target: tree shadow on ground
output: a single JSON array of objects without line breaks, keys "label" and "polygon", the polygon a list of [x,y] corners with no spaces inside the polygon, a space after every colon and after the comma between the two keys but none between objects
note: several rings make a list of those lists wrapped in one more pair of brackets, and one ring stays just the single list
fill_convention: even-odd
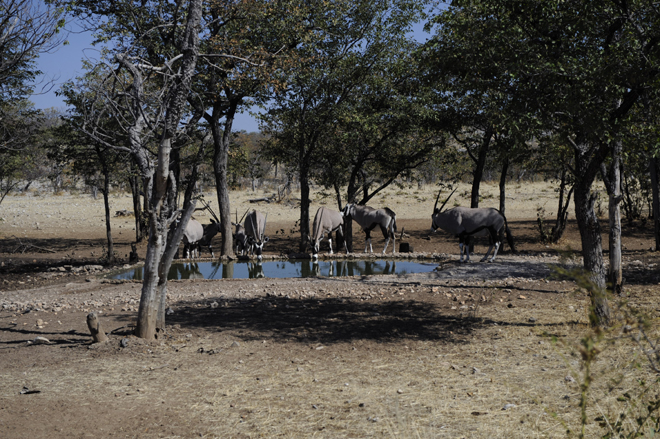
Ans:
[{"label": "tree shadow on ground", "polygon": [[349,342],[357,340],[369,340],[381,342],[392,342],[405,339],[441,341],[456,343],[466,342],[469,335],[481,326],[481,319],[448,315],[442,313],[432,304],[412,300],[376,303],[344,298],[302,299],[290,299],[282,297],[266,297],[246,299],[219,299],[218,306],[194,303],[178,308],[167,320],[168,325],[179,325],[190,329],[197,328],[206,330],[238,333],[245,340],[260,340],[266,337],[281,341],[319,342],[328,344]]}]

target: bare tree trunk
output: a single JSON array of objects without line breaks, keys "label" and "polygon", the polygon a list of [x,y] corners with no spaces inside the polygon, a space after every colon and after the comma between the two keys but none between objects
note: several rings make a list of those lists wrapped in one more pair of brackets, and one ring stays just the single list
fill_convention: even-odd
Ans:
[{"label": "bare tree trunk", "polygon": [[654,228],[655,247],[655,251],[660,251],[660,188],[659,184],[660,166],[660,160],[656,157],[651,157],[649,164],[652,187],[652,212]]},{"label": "bare tree trunk", "polygon": [[[157,163],[153,173],[143,173],[146,179],[152,179],[149,215],[150,232],[144,268],[144,278],[137,321],[136,336],[147,339],[155,339],[157,329],[159,305],[163,301],[159,295],[165,294],[167,278],[163,274],[163,270],[171,264],[171,259],[163,261],[170,224],[178,217],[167,202],[169,192],[176,192],[176,182],[170,173],[170,158],[173,138],[181,119],[197,62],[199,43],[199,28],[202,10],[202,0],[191,0],[189,7],[186,27],[181,46],[182,58],[178,81],[167,95],[164,132],[158,148]],[[184,218],[177,228],[182,229],[186,222]],[[133,152],[145,155],[145,151]],[[164,278],[159,287],[159,279]],[[168,257],[174,254],[169,252]]]}]

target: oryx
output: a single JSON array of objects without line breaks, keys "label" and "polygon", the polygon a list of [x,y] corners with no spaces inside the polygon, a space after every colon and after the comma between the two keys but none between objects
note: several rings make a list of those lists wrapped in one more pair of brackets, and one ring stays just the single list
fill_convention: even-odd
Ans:
[{"label": "oryx", "polygon": [[490,236],[490,247],[481,262],[486,261],[491,251],[495,246],[493,255],[489,262],[494,262],[503,238],[503,234],[506,228],[508,243],[513,250],[513,242],[504,215],[495,208],[476,208],[456,207],[443,212],[442,209],[449,199],[448,197],[439,210],[437,207],[440,192],[435,203],[432,218],[432,228],[433,232],[440,228],[458,237],[459,243],[460,262],[463,262],[463,253],[466,257],[465,262],[469,262],[470,258],[469,251],[469,239],[474,236]]},{"label": "oryx", "polygon": [[248,238],[249,250],[252,255],[256,254],[258,260],[262,260],[263,245],[270,240],[265,236],[266,218],[259,211],[254,210],[248,214],[245,219],[244,226],[245,232]]},{"label": "oryx", "polygon": [[231,224],[237,227],[233,238],[235,245],[235,255],[242,255],[249,249],[248,236],[246,233],[244,225],[241,224],[241,222],[250,209],[248,209],[241,218],[239,221],[236,212],[236,216],[237,222]]},{"label": "oryx", "polygon": [[342,215],[346,216],[349,215],[360,225],[366,234],[365,247],[364,253],[367,253],[367,246],[373,254],[370,232],[377,226],[379,226],[386,240],[383,254],[385,254],[391,237],[393,240],[393,254],[396,250],[395,240],[396,224],[396,215],[390,208],[376,209],[368,206],[352,204],[347,204],[342,211]]},{"label": "oryx", "polygon": [[208,210],[213,217],[210,224],[203,225],[194,219],[190,218],[183,235],[184,253],[186,259],[191,258],[199,257],[201,246],[206,246],[211,254],[211,257],[214,258],[214,253],[212,249],[212,240],[216,234],[220,232],[220,221],[211,208],[209,204],[202,199],[201,201],[204,207],[195,210]]},{"label": "oryx", "polygon": [[220,230],[220,224],[211,218],[211,224],[203,225],[191,218],[188,222],[183,236],[184,250],[184,254],[186,259],[199,257],[200,249],[201,246],[205,246],[208,248],[212,258],[214,258],[214,254],[211,243],[213,238]]},{"label": "oryx", "polygon": [[[333,254],[332,243],[332,232],[337,231],[338,235],[343,238],[343,233],[344,217],[342,213],[324,207],[320,207],[315,215],[313,224],[312,235],[309,239],[313,251],[312,255],[314,259],[317,259],[320,245],[320,242],[327,233],[330,249],[330,254]],[[348,252],[348,248],[344,239],[344,247],[347,254]]]}]

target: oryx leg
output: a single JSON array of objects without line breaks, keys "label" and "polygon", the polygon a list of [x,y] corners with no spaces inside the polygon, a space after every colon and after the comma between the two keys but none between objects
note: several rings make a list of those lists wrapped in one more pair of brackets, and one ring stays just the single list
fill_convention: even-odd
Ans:
[{"label": "oryx leg", "polygon": [[481,260],[482,263],[488,260],[488,257],[493,247],[496,247],[492,258],[487,262],[493,262],[497,254],[500,244],[498,237],[497,231],[491,228],[488,228],[490,236],[489,237],[490,245],[485,255]]},{"label": "oryx leg", "polygon": [[469,236],[467,235],[460,235],[459,238],[459,251],[460,255],[459,262],[463,262],[463,258],[464,253],[466,257],[465,261],[467,264],[470,260],[469,245]]},{"label": "oryx leg", "polygon": [[365,229],[366,236],[365,241],[365,246],[364,253],[367,253],[367,248],[371,249],[370,250],[370,253],[373,253],[373,250],[371,244],[371,238],[370,233],[371,229]]},{"label": "oryx leg", "polygon": [[339,226],[337,233],[339,234],[337,238],[339,240],[340,235],[341,237],[341,241],[343,241],[346,254],[348,254],[349,253],[345,237],[344,235],[342,226]]},{"label": "oryx leg", "polygon": [[[390,240],[389,225],[389,223],[387,227],[385,227],[381,226],[381,230],[385,239],[386,239],[385,246],[382,253],[385,254]],[[395,247],[396,249],[395,242],[395,238],[393,234],[392,233],[392,237],[394,237],[393,246],[393,254],[395,251]]]},{"label": "oryx leg", "polygon": [[330,232],[328,239],[329,245],[329,254],[333,254],[332,241],[332,236]]}]

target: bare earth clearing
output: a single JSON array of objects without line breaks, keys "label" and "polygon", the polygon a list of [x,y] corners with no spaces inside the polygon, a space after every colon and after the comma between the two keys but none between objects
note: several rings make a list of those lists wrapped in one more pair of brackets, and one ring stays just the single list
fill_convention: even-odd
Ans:
[{"label": "bare earth clearing", "polygon": [[[486,248],[483,242],[477,244],[474,264],[458,264],[457,240],[442,233],[429,235],[430,217],[436,193],[432,187],[391,190],[370,205],[391,207],[416,254],[396,256],[435,258],[440,269],[430,274],[336,278],[171,281],[168,288],[171,313],[165,336],[152,344],[131,336],[142,284],[104,280],[96,269],[105,241],[102,202],[85,195],[30,195],[6,198],[0,209],[0,438],[92,437],[207,437],[230,438],[265,437],[387,437],[456,438],[565,437],[566,425],[578,427],[581,372],[574,347],[587,331],[588,297],[570,280],[551,277],[551,265],[560,263],[559,252],[581,248],[574,221],[559,246],[539,244],[535,210],[543,206],[550,221],[556,208],[553,190],[544,184],[510,185],[506,214],[520,253],[512,255],[507,245],[494,264],[477,263]],[[616,397],[633,388],[635,379],[656,377],[647,367],[631,368],[636,348],[622,340],[602,353],[595,365],[596,384],[592,390],[587,437],[596,437],[601,431],[593,418],[623,411]],[[625,291],[631,306],[657,318],[660,274],[649,225],[624,226],[624,261]],[[299,214],[295,202],[251,204],[246,200],[273,193],[233,193],[232,206],[241,214],[250,206],[269,214],[266,253],[275,258],[296,251],[295,224]],[[126,258],[134,235],[132,217],[113,217],[113,228],[119,258]],[[92,345],[85,318],[96,310],[111,341]],[[485,185],[483,207],[497,207],[497,187]],[[112,198],[112,211],[131,209],[131,199],[123,193]],[[311,216],[323,202],[334,209],[333,198],[316,194]],[[354,247],[362,249],[364,234],[354,225]],[[383,238],[374,232],[374,251],[382,250]],[[51,344],[27,343],[39,336],[46,337]],[[449,202],[468,205],[464,195]],[[561,264],[579,267],[579,258]],[[213,194],[205,197],[217,209]],[[621,334],[616,325],[608,336]],[[608,378],[620,379],[610,388]]]}]

